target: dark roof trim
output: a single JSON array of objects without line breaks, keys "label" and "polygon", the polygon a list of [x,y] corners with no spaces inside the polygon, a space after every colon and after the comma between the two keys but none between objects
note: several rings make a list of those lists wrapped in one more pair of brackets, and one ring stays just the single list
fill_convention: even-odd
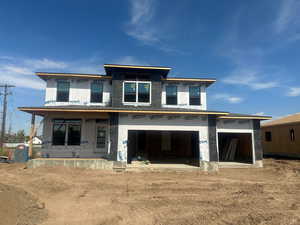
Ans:
[{"label": "dark roof trim", "polygon": [[152,69],[157,70],[171,70],[171,67],[154,66],[142,66],[132,65],[128,65],[112,64],[104,64],[104,68],[123,68],[140,69],[149,69],[154,70]]},{"label": "dark roof trim", "polygon": [[42,72],[36,72],[36,75],[43,79],[51,77],[65,77],[70,78],[68,77],[81,78],[85,78],[102,79],[111,79],[111,76],[96,74],[91,74],[73,73],[60,73]]}]

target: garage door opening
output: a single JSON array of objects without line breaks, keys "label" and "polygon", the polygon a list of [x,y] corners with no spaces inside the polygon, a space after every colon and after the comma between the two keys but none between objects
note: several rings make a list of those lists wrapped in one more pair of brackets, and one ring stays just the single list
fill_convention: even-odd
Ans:
[{"label": "garage door opening", "polygon": [[247,133],[218,133],[218,141],[219,157],[219,161],[222,162],[232,162],[249,163],[253,164],[252,143],[252,138],[251,134]]},{"label": "garage door opening", "polygon": [[129,164],[133,161],[148,161],[152,164],[158,163],[159,164],[186,164],[190,165],[199,166],[199,132],[187,131],[151,131],[129,130],[128,133],[128,151],[127,160]]}]

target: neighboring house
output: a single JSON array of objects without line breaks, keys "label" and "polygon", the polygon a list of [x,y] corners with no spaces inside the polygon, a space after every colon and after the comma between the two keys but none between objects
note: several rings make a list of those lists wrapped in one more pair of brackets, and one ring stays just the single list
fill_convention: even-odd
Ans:
[{"label": "neighboring house", "polygon": [[112,160],[130,163],[137,159],[149,160],[153,163],[189,163],[199,166],[217,166],[219,161],[227,161],[246,162],[257,165],[262,165],[262,151],[260,137],[260,121],[271,117],[261,116],[236,114],[220,111],[213,111],[207,110],[206,89],[217,80],[209,78],[180,78],[168,77],[169,67],[135,66],[104,64],[106,75],[67,73],[53,73],[39,72],[35,74],[45,81],[47,85],[46,90],[45,105],[40,107],[21,107],[19,110],[44,117],[43,140],[42,153],[44,157],[51,157],[107,158]]},{"label": "neighboring house", "polygon": [[[42,144],[42,140],[38,137],[34,136],[36,137],[33,137],[32,144],[35,145],[41,145]],[[29,144],[29,141],[26,143]]]},{"label": "neighboring house", "polygon": [[299,113],[273,120],[262,124],[262,136],[263,150],[265,155],[274,156],[280,156],[295,157],[300,158],[300,113]]}]

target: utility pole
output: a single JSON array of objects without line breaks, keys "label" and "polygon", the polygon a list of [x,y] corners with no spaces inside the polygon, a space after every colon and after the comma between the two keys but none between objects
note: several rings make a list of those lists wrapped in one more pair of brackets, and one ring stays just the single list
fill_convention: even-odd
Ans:
[{"label": "utility pole", "polygon": [[0,85],[0,87],[2,87],[4,88],[4,92],[2,93],[0,93],[0,95],[3,95],[3,103],[2,120],[1,136],[0,143],[0,148],[3,148],[5,136],[5,130],[6,120],[7,104],[7,96],[11,94],[11,92],[8,92],[8,90],[10,87],[14,87],[16,86],[5,84],[4,85]]}]

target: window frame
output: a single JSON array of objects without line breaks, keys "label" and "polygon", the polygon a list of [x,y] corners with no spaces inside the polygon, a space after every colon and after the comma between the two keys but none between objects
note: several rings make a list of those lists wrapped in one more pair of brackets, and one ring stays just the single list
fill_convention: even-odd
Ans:
[{"label": "window frame", "polygon": [[[54,146],[71,146],[75,147],[77,146],[81,146],[82,132],[82,120],[80,119],[53,119],[52,122],[52,138],[51,145]],[[69,125],[79,125],[80,127],[80,140],[79,145],[69,145]],[[65,126],[65,132],[64,143],[63,145],[57,144],[53,144],[54,142],[54,128],[56,124],[60,124]],[[69,120],[73,120],[78,122],[65,122]],[[61,120],[61,122],[55,122],[58,121]]]},{"label": "window frame", "polygon": [[[69,86],[71,86],[70,81],[66,80],[57,80],[56,89],[56,102],[69,102],[70,100],[70,91],[71,87]],[[67,100],[62,101],[58,99],[59,93],[58,95],[59,91],[59,87],[58,89],[59,83],[68,83],[68,95]]]},{"label": "window frame", "polygon": [[[199,85],[190,85],[188,91],[189,89],[189,106],[200,106],[202,105],[201,98],[201,86]],[[200,92],[199,97],[199,104],[191,104],[191,90],[190,92],[191,88],[196,88],[194,87],[199,88],[199,94]],[[197,98],[195,97],[194,97],[195,99]]]},{"label": "window frame", "polygon": [[[178,105],[178,85],[173,84],[169,84],[165,86],[165,104],[168,106],[173,106]],[[167,102],[168,97],[167,92],[167,88],[169,87],[172,86],[176,87],[176,104],[168,104],[168,100]]]},{"label": "window frame", "polygon": [[[150,81],[131,81],[127,80],[129,81],[123,81],[123,85],[122,98],[122,103],[125,105],[151,105],[152,95],[152,82]],[[128,83],[134,83],[136,84],[136,88],[135,93],[136,93],[135,98],[135,102],[126,102],[125,99],[125,84]],[[145,83],[149,84],[149,102],[139,102],[138,100],[139,88],[139,84],[141,83]]]},{"label": "window frame", "polygon": [[[103,82],[98,80],[95,80],[91,82],[90,85],[90,103],[94,103],[96,104],[103,103],[103,96],[104,90],[104,86]],[[92,101],[92,93],[93,95],[92,89],[92,85],[94,84],[100,84],[102,87],[101,97],[101,101]]]}]

